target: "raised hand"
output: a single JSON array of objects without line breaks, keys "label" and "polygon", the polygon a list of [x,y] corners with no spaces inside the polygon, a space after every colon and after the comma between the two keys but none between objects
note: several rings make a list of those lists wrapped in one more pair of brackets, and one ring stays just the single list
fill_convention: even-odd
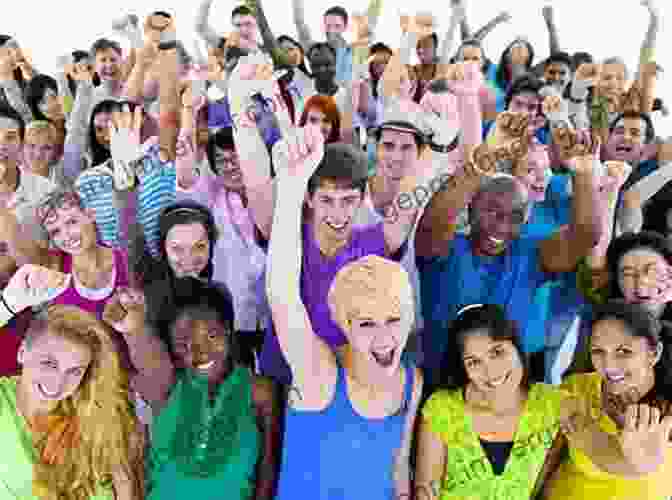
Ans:
[{"label": "raised hand", "polygon": [[548,24],[552,24],[554,21],[554,11],[552,6],[548,5],[542,8],[542,15],[544,19]]},{"label": "raised hand", "polygon": [[556,122],[563,122],[567,123],[569,119],[569,112],[567,103],[561,96],[555,95],[547,95],[542,102],[542,112],[549,122],[553,123]]},{"label": "raised hand", "polygon": [[110,147],[114,170],[114,181],[116,190],[127,190],[135,186],[136,173],[133,163],[142,158],[143,152],[140,143],[140,132],[143,120],[142,109],[139,105],[132,114],[126,105],[123,110],[113,112],[110,124]]},{"label": "raised hand", "polygon": [[584,131],[579,131],[566,127],[557,127],[552,129],[552,136],[554,145],[558,148],[560,160],[567,161],[579,156],[585,156],[592,148],[592,135]]},{"label": "raised hand", "polygon": [[627,462],[640,473],[644,474],[654,472],[663,464],[670,446],[670,434],[672,430],[672,416],[663,416],[658,408],[640,404],[629,405],[625,414],[625,425],[619,440],[623,455]]},{"label": "raised hand", "polygon": [[121,289],[108,301],[105,307],[102,319],[114,329],[120,333],[125,334],[130,334],[138,332],[144,327],[145,317],[145,298],[143,293],[137,290],[129,289]]},{"label": "raised hand", "polygon": [[507,146],[514,142],[518,141],[529,142],[528,131],[530,121],[529,116],[525,113],[502,112],[498,115],[495,123],[495,127],[493,135],[488,141],[492,145],[499,147]]},{"label": "raised hand", "polygon": [[582,63],[577,69],[574,77],[576,81],[580,81],[587,87],[594,87],[599,82],[601,75],[602,70],[600,64],[586,63]]},{"label": "raised hand", "polygon": [[605,169],[599,160],[600,142],[599,140],[593,140],[588,144],[580,146],[588,149],[584,153],[573,158],[568,164],[569,168],[574,174],[579,175],[591,174],[598,178],[602,177]]},{"label": "raised hand", "polygon": [[66,290],[69,284],[70,276],[47,268],[30,264],[26,264],[17,270],[2,293],[3,300],[15,315],[28,308],[53,300]]},{"label": "raised hand", "polygon": [[324,138],[318,126],[308,125],[306,127],[293,129],[292,133],[285,136],[273,147],[273,157],[278,179],[283,183],[288,181],[300,183],[305,186],[318,167],[324,155]]}]

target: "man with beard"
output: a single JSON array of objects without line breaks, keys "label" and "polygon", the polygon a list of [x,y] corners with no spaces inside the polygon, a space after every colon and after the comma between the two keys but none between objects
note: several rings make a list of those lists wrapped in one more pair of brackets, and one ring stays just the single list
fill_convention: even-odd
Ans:
[{"label": "man with beard", "polygon": [[[543,240],[520,236],[529,215],[528,191],[514,178],[505,174],[491,175],[495,168],[491,154],[480,155],[479,165],[472,159],[459,174],[455,175],[444,190],[435,194],[421,217],[415,237],[415,248],[424,308],[425,330],[423,335],[426,375],[431,387],[448,340],[444,338],[447,327],[462,305],[476,303],[491,303],[503,305],[511,318],[519,322],[523,344],[531,344],[535,332],[528,331],[535,290],[551,278],[553,273],[574,271],[578,262],[599,242],[601,226],[594,183],[594,156],[588,155],[577,159],[572,163],[574,191],[571,223]],[[469,204],[470,235],[456,234],[458,213]]]}]

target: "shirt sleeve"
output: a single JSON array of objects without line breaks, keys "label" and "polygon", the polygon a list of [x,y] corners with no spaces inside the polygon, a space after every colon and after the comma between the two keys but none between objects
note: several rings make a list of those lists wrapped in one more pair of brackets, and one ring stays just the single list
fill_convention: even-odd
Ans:
[{"label": "shirt sleeve", "polygon": [[175,165],[173,161],[163,163],[159,157],[159,144],[150,147],[144,159],[140,175],[140,182],[138,200],[138,221],[143,229],[147,248],[153,257],[158,257],[160,236],[159,229],[159,218],[162,211],[176,201],[176,178]]}]

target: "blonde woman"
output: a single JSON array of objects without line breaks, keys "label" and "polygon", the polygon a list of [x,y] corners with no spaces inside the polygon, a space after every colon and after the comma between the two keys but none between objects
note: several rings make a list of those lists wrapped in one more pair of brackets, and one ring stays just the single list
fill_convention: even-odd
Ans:
[{"label": "blonde woman", "polygon": [[[32,323],[19,350],[18,360],[22,367],[21,376],[0,379],[0,446],[4,455],[0,463],[0,498],[55,500],[111,499],[134,500],[143,498],[142,455],[143,442],[129,400],[128,376],[122,368],[108,328],[92,315],[72,306],[54,305],[48,309],[46,319]],[[4,324],[20,310],[48,301],[63,290],[66,275],[27,264],[17,271],[0,297],[0,324]]]}]

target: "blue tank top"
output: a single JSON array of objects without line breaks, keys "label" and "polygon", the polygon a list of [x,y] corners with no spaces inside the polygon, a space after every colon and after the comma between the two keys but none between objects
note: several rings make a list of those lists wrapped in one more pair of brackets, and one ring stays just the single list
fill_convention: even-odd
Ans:
[{"label": "blue tank top", "polygon": [[350,500],[355,499],[378,500],[394,500],[396,496],[394,477],[395,456],[402,443],[407,413],[410,406],[414,381],[414,368],[408,364],[404,365],[405,375],[404,398],[398,413],[381,419],[370,419],[357,414],[348,397],[345,371],[339,363],[335,392],[332,402],[322,411],[299,411],[287,406],[285,418],[285,434],[281,469],[276,500],[295,500],[301,498],[316,500]]}]

